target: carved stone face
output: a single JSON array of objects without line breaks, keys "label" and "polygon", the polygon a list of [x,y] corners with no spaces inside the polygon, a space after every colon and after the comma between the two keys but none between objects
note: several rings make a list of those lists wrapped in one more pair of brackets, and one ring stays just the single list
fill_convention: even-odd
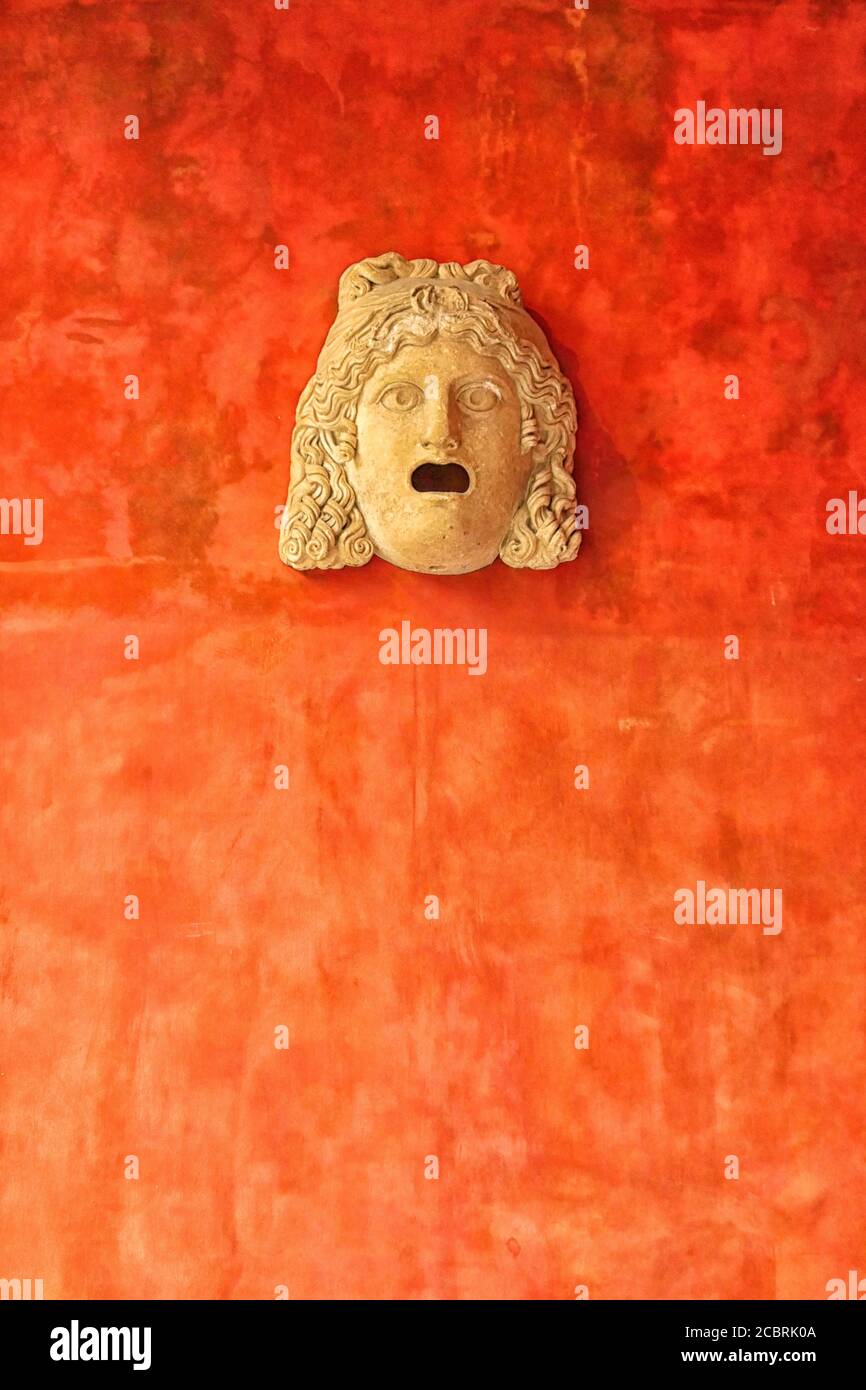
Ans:
[{"label": "carved stone face", "polygon": [[486,567],[498,558],[511,568],[550,569],[575,557],[580,543],[573,464],[576,417],[573,395],[539,323],[524,309],[517,280],[510,270],[485,260],[446,263],[389,252],[351,264],[340,277],[337,311],[312,376],[300,395],[291,445],[291,476],[280,528],[279,555],[297,571],[364,566],[376,555],[406,571],[457,576]]},{"label": "carved stone face", "polygon": [[526,488],[532,456],[521,448],[521,407],[513,381],[497,360],[482,356],[465,340],[441,333],[431,344],[405,346],[373,373],[363,388],[357,411],[357,451],[346,469],[376,554],[393,564],[411,571],[450,574],[468,573],[493,562]]}]

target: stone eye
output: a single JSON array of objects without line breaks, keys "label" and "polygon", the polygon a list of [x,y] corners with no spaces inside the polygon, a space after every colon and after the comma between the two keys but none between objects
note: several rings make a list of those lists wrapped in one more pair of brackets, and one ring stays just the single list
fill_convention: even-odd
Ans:
[{"label": "stone eye", "polygon": [[379,403],[387,409],[396,412],[405,412],[416,408],[423,400],[423,394],[420,388],[410,383],[396,383],[386,388],[379,398]]},{"label": "stone eye", "polygon": [[501,399],[499,392],[490,384],[485,382],[474,382],[464,386],[458,394],[458,401],[462,408],[473,413],[482,413],[491,410]]}]

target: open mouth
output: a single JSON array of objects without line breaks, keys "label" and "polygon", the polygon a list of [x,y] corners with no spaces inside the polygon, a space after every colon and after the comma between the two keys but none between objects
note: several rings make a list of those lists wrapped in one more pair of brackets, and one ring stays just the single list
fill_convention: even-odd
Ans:
[{"label": "open mouth", "polygon": [[428,461],[415,468],[411,476],[413,490],[424,493],[464,493],[468,491],[471,481],[468,471],[458,463],[442,461]]}]

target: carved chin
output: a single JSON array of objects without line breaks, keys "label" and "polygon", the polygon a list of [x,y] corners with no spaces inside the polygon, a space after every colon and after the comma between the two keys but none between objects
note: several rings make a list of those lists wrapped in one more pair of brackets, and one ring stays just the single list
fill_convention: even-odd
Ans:
[{"label": "carved chin", "polygon": [[450,498],[430,493],[424,501],[434,509],[418,516],[414,523],[403,516],[399,527],[367,519],[368,531],[375,553],[381,558],[398,567],[419,573],[460,574],[474,571],[492,563],[497,557],[506,528],[486,529],[479,534],[477,527],[469,526],[459,510],[459,493]]},{"label": "carved chin", "polygon": [[394,566],[413,573],[444,575],[458,575],[470,573],[486,567],[497,558],[497,547],[491,552],[478,557],[468,559],[464,556],[447,555],[441,551],[425,556],[399,551],[388,550],[384,551],[376,549],[375,553],[381,558]]}]

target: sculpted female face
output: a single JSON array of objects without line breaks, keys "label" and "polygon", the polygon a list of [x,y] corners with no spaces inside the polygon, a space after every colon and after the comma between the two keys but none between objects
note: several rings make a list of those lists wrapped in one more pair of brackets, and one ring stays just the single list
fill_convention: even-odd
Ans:
[{"label": "sculpted female face", "polygon": [[357,451],[346,469],[376,554],[401,568],[425,572],[463,574],[493,562],[527,486],[530,458],[521,449],[521,410],[513,382],[497,360],[482,356],[467,342],[441,333],[430,345],[406,345],[374,372],[363,388],[357,411]]},{"label": "sculpted female face", "polygon": [[484,567],[498,558],[512,568],[550,569],[575,557],[580,543],[572,468],[576,422],[573,395],[540,326],[525,310],[513,272],[485,260],[460,263],[406,258],[391,252],[350,265],[340,278],[337,314],[322,348],[315,373],[300,396],[293,435],[290,486],[281,524],[279,556],[299,571],[365,565],[376,555],[408,571],[457,576]]}]

